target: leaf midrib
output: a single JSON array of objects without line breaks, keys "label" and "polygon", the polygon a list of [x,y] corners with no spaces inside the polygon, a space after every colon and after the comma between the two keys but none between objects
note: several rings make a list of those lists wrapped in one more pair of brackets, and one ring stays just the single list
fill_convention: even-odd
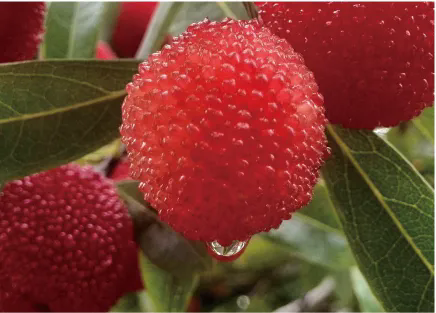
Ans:
[{"label": "leaf midrib", "polygon": [[71,111],[88,106],[89,106],[110,100],[116,99],[127,95],[126,91],[121,90],[119,91],[112,92],[107,95],[82,102],[72,104],[72,105],[41,112],[29,114],[24,114],[19,116],[6,119],[0,121],[0,125],[19,121],[23,122],[27,120],[41,118],[39,117],[44,117],[57,114],[61,114],[66,112]]},{"label": "leaf midrib", "polygon": [[376,198],[389,215],[394,223],[410,245],[425,265],[428,268],[432,275],[434,275],[434,270],[433,266],[426,258],[422,253],[422,252],[415,244],[413,240],[410,235],[409,235],[395,215],[383,199],[384,197],[369,177],[363,170],[360,166],[358,161],[354,158],[347,145],[341,140],[340,136],[336,133],[331,125],[327,125],[327,130],[332,136],[343,152],[350,161],[361,176],[368,185]]},{"label": "leaf midrib", "polygon": [[68,47],[67,51],[66,58],[71,58],[73,57],[75,36],[76,32],[77,17],[78,13],[78,8],[80,4],[80,3],[75,2],[77,3],[74,3],[72,22],[70,28],[68,42]]}]

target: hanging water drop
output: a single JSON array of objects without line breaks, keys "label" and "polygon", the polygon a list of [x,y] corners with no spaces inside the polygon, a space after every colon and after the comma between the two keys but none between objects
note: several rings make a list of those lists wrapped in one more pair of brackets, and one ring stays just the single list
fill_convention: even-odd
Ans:
[{"label": "hanging water drop", "polygon": [[243,250],[247,243],[246,241],[242,241],[234,240],[231,244],[227,246],[223,246],[216,241],[210,242],[208,244],[209,248],[213,251],[212,252],[218,256],[223,257],[229,257],[229,258],[236,255]]}]

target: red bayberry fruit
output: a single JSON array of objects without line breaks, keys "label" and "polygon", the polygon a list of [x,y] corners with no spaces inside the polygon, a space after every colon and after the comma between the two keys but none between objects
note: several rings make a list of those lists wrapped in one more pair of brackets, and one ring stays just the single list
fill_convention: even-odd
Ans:
[{"label": "red bayberry fruit", "polygon": [[35,308],[44,308],[50,311],[107,311],[121,295],[128,291],[138,289],[136,248],[133,238],[132,223],[125,207],[118,197],[112,184],[90,168],[76,165],[68,165],[23,178],[6,184],[0,194],[0,308],[6,311],[23,311],[22,299]]},{"label": "red bayberry fruit", "polygon": [[116,166],[110,175],[109,178],[113,179],[114,181],[118,181],[127,179],[131,178],[129,176],[129,164],[127,160],[128,159],[122,159]]},{"label": "red bayberry fruit", "polygon": [[379,126],[393,126],[417,116],[426,106],[431,106],[434,98],[434,58],[433,54],[434,46],[433,3],[417,2],[379,2],[369,3],[344,2],[312,3],[291,2],[275,3],[269,2],[260,6],[260,17],[269,28],[278,36],[286,39],[296,51],[302,54],[308,67],[314,72],[321,91],[325,98],[326,115],[330,122],[352,128],[363,128],[372,129]]},{"label": "red bayberry fruit", "polygon": [[11,62],[32,59],[37,53],[38,46],[41,41],[44,29],[43,25],[44,21],[45,7],[44,2],[0,2],[0,40],[1,44],[0,53],[0,63],[5,62]]},{"label": "red bayberry fruit", "polygon": [[140,187],[148,201],[158,210],[160,218],[190,239],[211,242],[217,240],[225,246],[236,240],[246,240],[253,234],[279,226],[282,220],[290,218],[292,212],[307,204],[311,197],[312,189],[318,178],[318,170],[326,153],[325,122],[323,102],[312,74],[305,66],[302,57],[284,40],[280,39],[254,21],[235,21],[227,19],[222,22],[205,21],[191,26],[169,46],[149,57],[139,68],[139,73],[127,87],[128,94],[123,105],[122,139],[127,146],[132,178],[142,181]]},{"label": "red bayberry fruit", "polygon": [[118,58],[111,48],[107,43],[103,41],[99,41],[97,45],[96,56],[97,59],[106,60],[110,60]]},{"label": "red bayberry fruit", "polygon": [[122,2],[121,7],[120,14],[117,20],[117,23],[114,30],[112,41],[116,54],[121,57],[134,57],[136,52],[138,49],[145,32],[157,5],[157,2]]}]

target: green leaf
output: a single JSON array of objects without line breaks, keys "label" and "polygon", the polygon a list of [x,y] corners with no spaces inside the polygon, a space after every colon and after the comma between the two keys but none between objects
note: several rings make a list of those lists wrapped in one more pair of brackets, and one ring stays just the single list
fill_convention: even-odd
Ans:
[{"label": "green leaf", "polygon": [[207,17],[211,20],[220,21],[226,17],[242,19],[249,19],[242,3],[240,2],[161,2],[155,12],[141,43],[140,47],[137,52],[136,58],[142,60],[147,58],[149,54],[153,53],[161,48],[167,35],[177,36],[186,30],[187,27],[193,23],[200,21]]},{"label": "green leaf", "polygon": [[367,282],[362,274],[357,267],[353,267],[350,271],[351,271],[351,275],[352,285],[359,302],[360,307],[362,312],[382,312],[383,309],[373,294]]},{"label": "green leaf", "polygon": [[344,311],[353,312],[359,311],[359,307],[357,301],[353,288],[351,288],[351,277],[349,268],[338,271],[334,271],[330,273],[336,284],[335,291],[336,299],[334,303],[334,307],[340,311]]},{"label": "green leaf", "polygon": [[46,30],[43,44],[41,50],[41,55],[43,59],[56,58],[94,58],[100,29],[105,11],[105,7],[104,2],[52,2],[48,10],[45,24]]},{"label": "green leaf", "polygon": [[182,276],[176,276],[168,272],[163,270],[152,263],[140,252],[140,266],[141,274],[146,290],[148,303],[151,301],[150,310],[156,312],[185,312],[191,297],[198,283],[198,274],[189,274]]},{"label": "green leaf", "polygon": [[120,2],[103,2],[104,4],[104,11],[102,21],[100,39],[109,42],[111,41],[113,32],[117,22],[118,17],[120,12],[121,4]]},{"label": "green leaf", "polygon": [[258,8],[254,2],[243,2],[243,3],[248,15],[251,19],[255,19],[258,18]]},{"label": "green leaf", "polygon": [[176,276],[199,272],[210,269],[212,265],[212,261],[203,242],[189,240],[173,230],[159,219],[156,213],[143,199],[143,195],[138,188],[138,182],[130,180],[118,182],[117,188],[120,195],[125,201],[132,217],[135,229],[136,240],[145,255],[149,260],[162,269]]},{"label": "green leaf", "polygon": [[411,120],[411,121],[417,129],[421,132],[423,136],[427,138],[428,141],[434,142],[434,107],[429,107],[431,108],[426,108],[419,116]]},{"label": "green leaf", "polygon": [[353,259],[346,242],[345,238],[336,232],[330,232],[313,224],[307,223],[301,217],[296,215],[288,221],[284,221],[278,230],[272,230],[263,236],[275,240],[289,246],[291,252],[296,256],[309,262],[321,265],[331,269],[335,269],[348,267],[353,264]]},{"label": "green leaf", "polygon": [[201,21],[206,17],[210,20],[215,21],[220,21],[229,16],[229,12],[239,19],[249,19],[249,18],[242,2],[225,2],[226,9],[224,11],[217,2],[185,2],[183,6],[176,16],[169,29],[169,33],[173,36],[177,36],[186,30],[187,27],[193,23]]},{"label": "green leaf", "polygon": [[146,32],[144,36],[141,44],[136,54],[136,58],[142,60],[147,58],[150,54],[155,52],[160,49],[165,40],[167,34],[170,26],[174,21],[177,14],[184,4],[183,2],[159,2],[157,9],[154,13]]},{"label": "green leaf", "polygon": [[434,108],[427,108],[420,116],[406,123],[400,124],[400,125],[389,130],[386,137],[388,141],[394,145],[398,150],[413,163],[414,160],[418,158],[429,157],[434,157],[434,141],[433,137],[434,129]]},{"label": "green leaf", "polygon": [[336,216],[334,206],[330,199],[327,189],[324,182],[320,181],[314,188],[314,194],[311,202],[305,207],[295,213],[294,214],[302,219],[307,223],[313,224],[320,228],[324,228],[327,232],[338,232],[341,236],[343,234],[338,221],[338,217]]},{"label": "green leaf", "polygon": [[346,268],[354,263],[353,258],[349,249],[344,235],[340,229],[334,213],[334,209],[332,203],[328,197],[325,185],[321,181],[315,188],[313,199],[305,208],[293,214],[291,219],[283,222],[281,226],[276,230],[272,230],[264,235],[265,237],[285,245],[297,256],[309,262],[323,266],[331,269]]},{"label": "green leaf", "polygon": [[125,87],[137,71],[138,61],[35,61],[16,63],[0,64],[0,182],[24,176],[75,160],[109,142],[119,136],[118,128],[121,122],[121,104],[126,94]]},{"label": "green leaf", "polygon": [[132,292],[134,293],[130,293],[126,294],[118,300],[116,304],[111,308],[109,312],[141,312],[138,301],[139,302],[137,293]]},{"label": "green leaf", "polygon": [[433,311],[434,302],[433,295],[433,288],[434,271],[433,267],[434,239],[433,229],[434,215],[433,190],[410,164],[387,143],[371,131],[342,129],[334,126],[327,126],[329,143],[332,148],[332,154],[323,169],[324,178],[346,235],[357,262],[361,270],[381,304],[387,311]]},{"label": "green leaf", "polygon": [[243,270],[261,271],[266,268],[275,267],[292,259],[292,255],[289,251],[289,248],[282,244],[278,243],[259,235],[255,235],[250,240],[245,250],[241,256],[231,263],[232,267],[242,271]]},{"label": "green leaf", "polygon": [[427,180],[430,184],[434,185],[434,140],[433,136],[434,132],[434,108],[432,107],[424,110],[419,117],[415,118],[409,122],[403,123],[396,127],[390,129],[386,136],[387,140],[399,150],[415,167]]}]

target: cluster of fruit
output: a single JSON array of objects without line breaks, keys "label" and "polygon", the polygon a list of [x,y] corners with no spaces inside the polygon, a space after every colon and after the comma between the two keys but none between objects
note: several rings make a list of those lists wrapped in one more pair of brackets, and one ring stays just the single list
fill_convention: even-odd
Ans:
[{"label": "cluster of fruit", "polygon": [[[328,122],[350,128],[370,129],[395,126],[416,116],[426,107],[433,104],[434,89],[433,3],[297,3],[288,3],[260,3],[259,19],[244,21],[226,19],[218,23],[207,20],[196,23],[142,63],[127,90],[128,94],[122,106],[123,122],[120,132],[127,149],[131,178],[138,180],[145,198],[159,213],[160,218],[188,238],[225,246],[249,240],[254,234],[276,228],[294,212],[309,202],[322,165],[330,153],[324,131]],[[37,310],[72,311],[107,311],[123,293],[142,288],[138,273],[132,225],[125,206],[118,197],[111,181],[89,168],[70,164],[5,184],[0,194],[0,311],[33,311]],[[31,59],[35,56],[42,37],[45,5],[36,3],[0,4],[0,63]],[[113,48],[120,57],[133,57],[156,4],[125,3],[114,33]],[[97,48],[97,57],[103,59],[117,57],[104,42]]]}]

